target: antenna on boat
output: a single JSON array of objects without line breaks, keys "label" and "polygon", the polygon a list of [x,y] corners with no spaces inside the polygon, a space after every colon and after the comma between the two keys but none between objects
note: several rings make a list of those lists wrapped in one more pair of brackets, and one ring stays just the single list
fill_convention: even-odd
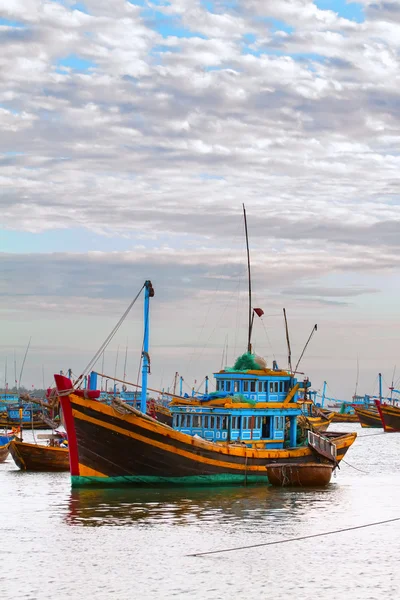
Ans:
[{"label": "antenna on boat", "polygon": [[124,373],[123,378],[125,381],[126,377],[126,372],[127,362],[128,344],[128,338],[127,340],[125,354],[124,369]]},{"label": "antenna on boat", "polygon": [[29,340],[25,353],[21,368],[19,377],[18,386],[18,390],[17,390],[19,393],[19,388],[20,388],[23,371],[26,359],[30,346],[31,341],[31,337],[30,336]]},{"label": "antenna on boat", "polygon": [[118,366],[119,354],[119,349],[120,347],[119,344],[117,348],[116,359],[114,373],[114,379],[116,376]]},{"label": "antenna on boat", "polygon": [[310,341],[313,336],[314,332],[317,331],[317,324],[315,324],[307,341],[300,356],[298,360],[295,368],[294,373],[296,373],[301,360]]},{"label": "antenna on boat", "polygon": [[390,402],[392,402],[393,398],[394,383],[394,379],[396,368],[396,364],[394,367],[392,378],[391,387],[389,388],[391,393],[390,394]]},{"label": "antenna on boat", "polygon": [[250,354],[252,350],[251,344],[251,340],[252,328],[254,316],[252,312],[251,285],[251,274],[250,257],[248,235],[247,222],[245,206],[243,202],[243,210],[245,231],[246,243],[247,254],[248,274],[248,297],[249,301],[248,310],[248,346],[247,350]]},{"label": "antenna on boat", "polygon": [[286,339],[287,343],[288,353],[288,366],[290,371],[292,371],[291,352],[290,342],[289,335],[288,324],[287,319],[286,312],[285,308],[283,308],[283,312],[285,324]]},{"label": "antenna on boat", "polygon": [[15,347],[14,350],[14,386],[17,391],[17,369],[16,360],[16,356]]},{"label": "antenna on boat", "polygon": [[359,378],[359,359],[357,355],[357,370],[356,379],[355,390],[353,398],[355,398],[357,394]]}]

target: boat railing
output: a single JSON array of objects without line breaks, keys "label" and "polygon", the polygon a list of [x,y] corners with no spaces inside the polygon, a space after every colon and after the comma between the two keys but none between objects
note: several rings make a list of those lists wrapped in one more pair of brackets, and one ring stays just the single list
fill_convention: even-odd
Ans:
[{"label": "boat railing", "polygon": [[308,442],[309,446],[319,454],[325,458],[335,463],[337,462],[337,452],[336,445],[327,438],[309,430],[308,431]]}]

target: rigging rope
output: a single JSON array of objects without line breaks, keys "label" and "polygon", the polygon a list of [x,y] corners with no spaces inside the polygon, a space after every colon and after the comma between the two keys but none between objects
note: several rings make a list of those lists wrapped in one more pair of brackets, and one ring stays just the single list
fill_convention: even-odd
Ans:
[{"label": "rigging rope", "polygon": [[77,380],[74,385],[75,389],[79,387],[83,381],[84,377],[92,368],[115,335],[129,313],[131,309],[137,300],[145,286],[144,283],[136,296],[125,311],[114,328],[108,336],[87,366]]},{"label": "rigging rope", "polygon": [[203,552],[193,553],[185,556],[196,557],[240,550],[269,546],[298,541],[320,537],[366,528],[385,524],[400,521],[400,517],[379,521],[351,527],[350,527],[314,534],[292,538],[261,543],[244,546],[234,547]]}]

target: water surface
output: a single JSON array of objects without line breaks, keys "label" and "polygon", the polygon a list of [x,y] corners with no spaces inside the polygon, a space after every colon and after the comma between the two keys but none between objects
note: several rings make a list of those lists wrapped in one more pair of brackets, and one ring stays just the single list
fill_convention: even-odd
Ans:
[{"label": "water surface", "polygon": [[400,597],[400,576],[398,565],[400,522],[301,541],[199,557],[187,556],[192,553],[254,544],[323,532],[381,520],[400,517],[400,434],[376,435],[380,430],[361,430],[357,425],[334,425],[335,430],[357,430],[361,436],[349,451],[345,459],[352,467],[342,463],[341,469],[327,488],[314,490],[277,489],[264,487],[161,490],[118,489],[114,490],[71,489],[68,473],[26,473],[18,471],[10,457],[0,468],[1,501],[1,595],[3,599],[74,599],[109,600],[184,598],[216,600],[236,598],[255,599],[286,595],[298,600],[350,598],[354,600],[396,599]]}]

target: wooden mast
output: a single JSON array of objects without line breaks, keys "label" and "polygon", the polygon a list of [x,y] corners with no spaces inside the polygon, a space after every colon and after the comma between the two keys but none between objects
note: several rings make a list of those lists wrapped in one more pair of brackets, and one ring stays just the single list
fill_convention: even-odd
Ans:
[{"label": "wooden mast", "polygon": [[250,354],[252,350],[251,345],[252,321],[252,312],[251,291],[252,293],[251,286],[251,273],[250,258],[248,237],[247,220],[246,215],[246,211],[244,203],[243,204],[244,223],[245,229],[246,244],[247,254],[248,276],[248,297],[249,301],[248,308],[248,345],[247,350]]}]

